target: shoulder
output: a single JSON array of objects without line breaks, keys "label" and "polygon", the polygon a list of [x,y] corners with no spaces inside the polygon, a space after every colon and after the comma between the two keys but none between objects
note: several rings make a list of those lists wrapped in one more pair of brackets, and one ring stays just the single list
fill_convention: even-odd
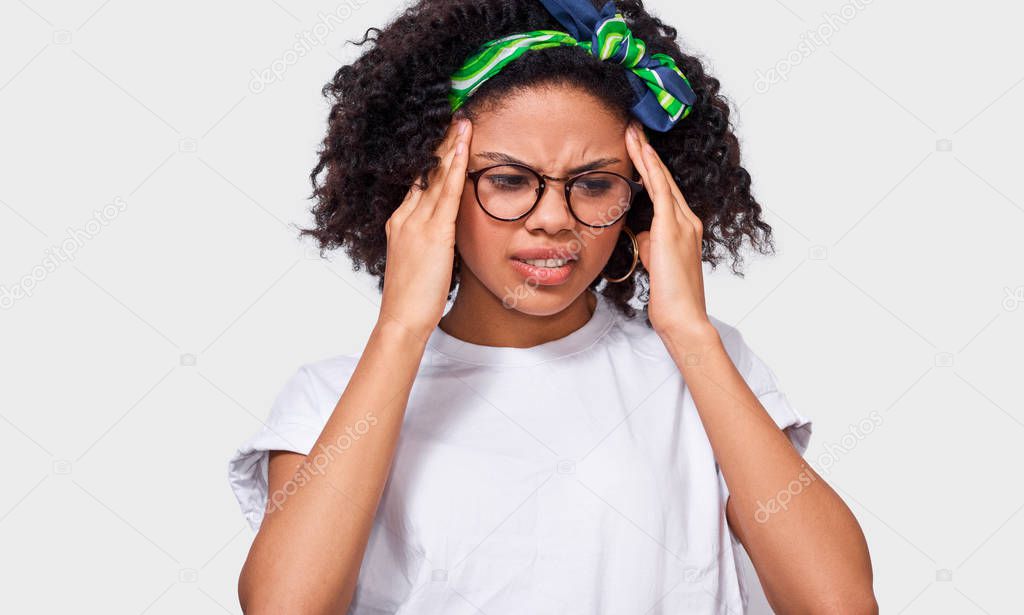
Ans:
[{"label": "shoulder", "polygon": [[746,383],[757,396],[779,390],[779,384],[775,372],[762,356],[762,351],[755,349],[741,332],[738,327],[711,315],[712,322],[718,330],[722,345]]},{"label": "shoulder", "polygon": [[[723,346],[735,366],[755,394],[760,395],[778,390],[779,384],[774,371],[751,346],[741,331],[737,326],[708,313],[708,319],[717,331]],[[631,318],[616,312],[616,329],[622,342],[628,344],[633,354],[654,361],[671,362],[672,359],[659,335],[646,323],[646,312],[641,310]]]},{"label": "shoulder", "polygon": [[717,329],[724,348],[746,383],[778,426],[783,429],[801,456],[807,450],[813,427],[813,423],[810,417],[793,405],[783,388],[774,370],[748,342],[739,328],[712,316],[708,317]]},{"label": "shoulder", "polygon": [[[672,360],[662,340],[655,330],[647,324],[646,310],[638,310],[631,318],[615,310],[614,315],[615,325],[614,330],[618,332],[620,337],[629,343],[637,353],[661,360]],[[738,328],[710,314],[708,318],[717,331],[727,351],[734,363],[738,361],[749,361],[748,353],[749,349]]]},{"label": "shoulder", "polygon": [[272,422],[284,423],[291,422],[321,424],[329,417],[346,385],[351,377],[360,358],[359,354],[352,355],[338,355],[301,364],[285,381],[272,406],[270,418]]},{"label": "shoulder", "polygon": [[773,370],[762,358],[749,343],[747,339],[738,327],[713,316],[709,315],[709,319],[718,332],[723,346],[737,369],[753,392],[758,395],[779,390],[779,383]]},{"label": "shoulder", "polygon": [[304,363],[297,370],[297,374],[305,374],[313,385],[327,386],[333,388],[339,381],[343,384],[350,378],[361,357],[361,354],[351,354],[337,355]]},{"label": "shoulder", "polygon": [[728,337],[731,338],[740,334],[739,329],[731,324],[726,322],[719,318],[711,314],[708,314],[708,318],[712,325],[715,327],[723,341]]},{"label": "shoulder", "polygon": [[302,364],[286,378],[274,401],[269,414],[257,432],[243,442],[233,454],[228,463],[229,482],[243,513],[253,530],[258,530],[264,516],[269,490],[269,450],[288,451],[308,455],[322,431],[323,425],[327,422],[358,361],[359,355],[342,355]]},{"label": "shoulder", "polygon": [[717,317],[709,314],[709,320],[718,332],[721,343],[739,371],[746,377],[753,367],[755,356],[745,337],[738,327]]}]

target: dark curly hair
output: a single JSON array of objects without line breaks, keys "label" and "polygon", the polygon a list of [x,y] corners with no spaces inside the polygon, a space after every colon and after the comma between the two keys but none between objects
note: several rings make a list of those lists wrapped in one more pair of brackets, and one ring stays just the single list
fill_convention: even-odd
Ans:
[{"label": "dark curly hair", "polygon": [[[538,0],[418,0],[383,29],[369,28],[357,45],[374,44],[355,61],[339,68],[321,94],[332,101],[327,132],[318,153],[320,159],[311,173],[314,227],[300,232],[317,239],[321,252],[343,246],[357,272],[363,267],[383,285],[387,246],[384,225],[415,180],[426,186],[428,172],[441,163],[435,153],[453,116],[448,97],[451,76],[483,43],[502,36],[538,29],[564,30]],[[720,82],[706,72],[700,59],[683,53],[676,42],[677,31],[646,11],[640,0],[624,0],[616,4],[635,36],[645,41],[649,53],[664,53],[675,59],[697,96],[690,114],[665,133],[648,130],[650,142],[667,165],[690,206],[703,223],[702,259],[715,269],[726,251],[732,256],[732,272],[743,278],[741,248],[745,237],[764,255],[775,252],[770,226],[761,219],[762,209],[751,193],[751,176],[740,164],[740,147],[730,125],[728,100],[719,94]],[[575,46],[528,51],[482,85],[459,111],[471,117],[508,94],[535,85],[565,84],[590,92],[626,121],[634,101],[625,70],[618,64],[602,62]],[[589,285],[630,318],[636,313],[629,302],[636,297],[645,307],[649,296],[649,277],[640,262],[632,276],[621,283],[604,283],[600,275]],[[648,195],[641,193],[627,215],[626,224],[637,233],[649,229],[654,210]],[[605,268],[617,278],[632,261],[631,247],[617,246]],[[457,289],[459,265],[456,257],[448,298]]]}]

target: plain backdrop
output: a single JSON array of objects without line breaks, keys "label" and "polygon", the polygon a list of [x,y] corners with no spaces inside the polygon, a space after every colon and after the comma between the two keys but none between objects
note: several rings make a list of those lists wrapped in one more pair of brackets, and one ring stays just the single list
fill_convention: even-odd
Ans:
[{"label": "plain backdrop", "polygon": [[[0,612],[237,613],[236,576],[253,537],[226,482],[226,462],[237,445],[256,431],[285,380],[304,362],[361,351],[378,311],[376,281],[353,271],[343,253],[324,261],[295,231],[308,220],[308,177],[327,117],[320,87],[361,49],[344,43],[397,14],[399,2],[161,2],[20,0],[0,4],[0,462],[4,467],[0,503]],[[678,28],[684,49],[702,56],[732,102],[745,165],[779,243],[777,256],[748,258],[745,279],[730,275],[726,265],[707,275],[708,311],[737,327],[776,372],[791,402],[815,421],[808,459],[853,509],[869,539],[882,613],[1019,613],[1024,494],[1019,450],[1024,440],[1020,349],[1024,331],[1024,185],[1020,179],[1024,59],[1018,7],[1010,3],[850,2],[802,0],[686,3],[658,0],[650,9]],[[769,612],[755,595],[753,613]]]}]

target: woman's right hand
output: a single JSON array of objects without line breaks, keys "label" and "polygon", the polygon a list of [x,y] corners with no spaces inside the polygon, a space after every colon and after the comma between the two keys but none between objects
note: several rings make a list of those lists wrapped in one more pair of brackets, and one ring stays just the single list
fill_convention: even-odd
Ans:
[{"label": "woman's right hand", "polygon": [[425,190],[415,181],[400,205],[385,223],[387,250],[382,303],[377,325],[397,325],[417,339],[426,340],[442,318],[451,283],[454,255],[456,228],[455,223],[465,184],[472,125],[468,119],[460,119],[449,125],[444,140],[435,152],[441,159],[440,165],[429,173],[429,187]]}]

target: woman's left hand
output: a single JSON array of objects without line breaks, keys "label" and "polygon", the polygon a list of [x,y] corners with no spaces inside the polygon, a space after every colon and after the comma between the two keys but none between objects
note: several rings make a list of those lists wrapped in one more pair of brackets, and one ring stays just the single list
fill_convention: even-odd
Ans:
[{"label": "woman's left hand", "polygon": [[640,258],[650,276],[650,295],[648,305],[648,316],[655,331],[664,339],[693,339],[707,332],[710,325],[706,310],[702,266],[702,248],[703,226],[700,220],[691,210],[668,169],[648,141],[639,122],[632,118],[626,132],[627,149],[653,203],[654,213],[651,229],[637,234]]}]

